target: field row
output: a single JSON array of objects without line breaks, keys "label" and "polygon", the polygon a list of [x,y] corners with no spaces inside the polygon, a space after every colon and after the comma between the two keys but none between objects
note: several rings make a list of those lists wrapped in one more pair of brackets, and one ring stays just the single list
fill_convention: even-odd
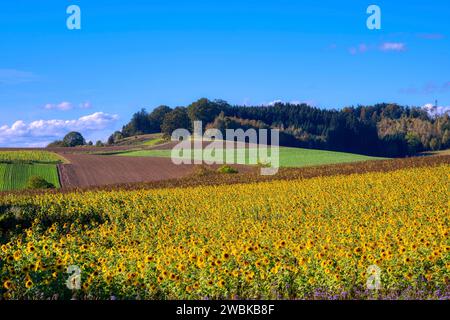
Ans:
[{"label": "field row", "polygon": [[64,159],[58,155],[54,153],[45,151],[0,151],[0,163],[43,163],[50,164],[63,163]]},{"label": "field row", "polygon": [[0,151],[0,191],[8,191],[21,190],[30,186],[29,184],[30,179],[38,177],[44,179],[56,188],[60,187],[59,177],[56,164],[65,162],[65,159],[53,152],[30,150],[24,150],[20,151]]}]

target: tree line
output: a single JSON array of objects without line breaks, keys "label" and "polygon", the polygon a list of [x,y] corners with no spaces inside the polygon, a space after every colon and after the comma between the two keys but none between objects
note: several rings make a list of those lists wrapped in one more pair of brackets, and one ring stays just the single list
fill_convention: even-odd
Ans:
[{"label": "tree line", "polygon": [[[47,145],[48,148],[55,147],[69,147],[90,146],[94,146],[94,143],[91,141],[86,141],[84,137],[83,137],[81,133],[74,131],[72,131],[65,135],[63,139],[54,141]],[[105,145],[102,141],[98,140],[95,144],[96,147],[101,147]]]},{"label": "tree line", "polygon": [[272,128],[280,130],[280,145],[291,146],[350,152],[378,156],[398,157],[416,154],[423,151],[436,150],[450,148],[450,122],[449,115],[431,116],[422,108],[383,103],[370,106],[347,107],[340,110],[332,109],[322,109],[303,104],[279,103],[269,106],[247,106],[231,105],[222,100],[210,100],[202,98],[186,107],[171,108],[167,106],[159,106],[150,113],[143,109],[133,115],[131,121],[109,137],[108,143],[113,144],[123,138],[137,135],[162,132],[167,138],[176,129],[181,128],[192,129],[193,121],[201,120],[206,128],[217,128],[224,133],[226,129]]}]

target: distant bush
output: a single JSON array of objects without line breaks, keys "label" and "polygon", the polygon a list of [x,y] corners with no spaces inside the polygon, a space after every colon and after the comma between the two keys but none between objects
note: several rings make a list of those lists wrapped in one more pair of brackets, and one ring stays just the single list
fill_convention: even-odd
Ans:
[{"label": "distant bush", "polygon": [[192,175],[193,177],[206,178],[213,176],[216,174],[215,171],[208,167],[204,165],[199,165],[194,167],[195,168],[193,173]]},{"label": "distant bush", "polygon": [[104,143],[100,140],[98,140],[95,145],[97,147],[103,147],[104,145]]},{"label": "distant bush", "polygon": [[51,183],[47,181],[43,178],[39,176],[33,176],[29,178],[26,188],[29,189],[52,189],[56,187]]},{"label": "distant bush", "polygon": [[67,147],[67,145],[61,140],[57,140],[52,142],[47,145],[47,148],[58,147]]},{"label": "distant bush", "polygon": [[221,166],[218,170],[219,173],[233,174],[238,173],[238,170],[228,165],[225,165]]}]

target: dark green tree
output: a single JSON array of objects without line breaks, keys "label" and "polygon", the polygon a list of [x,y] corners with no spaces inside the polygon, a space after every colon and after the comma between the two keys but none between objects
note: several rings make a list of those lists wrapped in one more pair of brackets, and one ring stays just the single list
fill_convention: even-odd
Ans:
[{"label": "dark green tree", "polygon": [[84,138],[81,134],[82,133],[76,132],[74,132],[76,131],[68,133],[63,139],[63,142],[65,146],[70,147],[81,146],[86,144],[86,142]]},{"label": "dark green tree", "polygon": [[171,112],[172,108],[169,107],[164,105],[161,105],[153,110],[149,115],[149,117],[151,128],[151,133],[157,133],[161,132],[161,126],[163,122],[165,115]]},{"label": "dark green tree", "polygon": [[122,128],[122,133],[124,137],[128,137],[132,136],[137,135],[147,134],[151,132],[151,122],[149,118],[149,116],[145,109],[144,108],[137,112],[132,116],[132,117],[131,121],[126,125]]},{"label": "dark green tree", "polygon": [[408,154],[413,155],[421,151],[422,149],[422,144],[419,137],[415,133],[411,132],[408,132],[405,137],[406,142],[408,150]]},{"label": "dark green tree", "polygon": [[445,130],[442,138],[442,147],[445,148],[450,148],[450,130]]},{"label": "dark green tree", "polygon": [[430,146],[431,150],[436,151],[440,149],[441,145],[439,140],[435,137],[431,139],[429,145],[430,143]]},{"label": "dark green tree", "polygon": [[114,134],[113,134],[109,136],[107,142],[108,145],[113,145],[115,143],[114,138]]},{"label": "dark green tree", "polygon": [[120,140],[124,138],[124,137],[121,131],[115,131],[108,139],[107,143],[108,145],[112,145],[116,143]]},{"label": "dark green tree", "polygon": [[205,128],[207,124],[213,122],[215,118],[219,115],[222,110],[224,106],[223,103],[214,102],[209,100],[205,98],[202,98],[188,106],[187,109],[188,114],[191,121],[203,121],[203,128]]},{"label": "dark green tree", "polygon": [[186,108],[182,107],[178,107],[169,113],[165,115],[163,122],[161,126],[161,130],[165,137],[170,137],[173,131],[180,128],[187,129],[189,130],[191,127],[191,123]]},{"label": "dark green tree", "polygon": [[67,147],[63,141],[61,140],[58,140],[54,141],[47,145],[47,148],[58,147]]}]

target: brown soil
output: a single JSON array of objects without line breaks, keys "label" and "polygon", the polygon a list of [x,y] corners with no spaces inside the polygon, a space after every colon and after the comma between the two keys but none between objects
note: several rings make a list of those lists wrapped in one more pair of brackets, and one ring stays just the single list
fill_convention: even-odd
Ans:
[{"label": "brown soil", "polygon": [[184,165],[179,166],[172,163],[170,159],[135,157],[103,156],[79,154],[64,154],[65,158],[70,161],[70,164],[63,164],[59,165],[60,178],[63,188],[98,186],[122,183],[143,182],[157,181],[167,179],[178,178],[186,175],[192,172],[192,167]]},{"label": "brown soil", "polygon": [[[64,154],[63,156],[71,163],[58,165],[61,184],[64,189],[93,187],[120,184],[127,184],[141,182],[151,182],[179,178],[184,177],[194,172],[196,166],[192,165],[176,165],[168,158],[134,157],[108,156],[80,154]],[[252,169],[239,166],[239,171],[248,171]],[[218,166],[212,166],[213,170]]]}]

